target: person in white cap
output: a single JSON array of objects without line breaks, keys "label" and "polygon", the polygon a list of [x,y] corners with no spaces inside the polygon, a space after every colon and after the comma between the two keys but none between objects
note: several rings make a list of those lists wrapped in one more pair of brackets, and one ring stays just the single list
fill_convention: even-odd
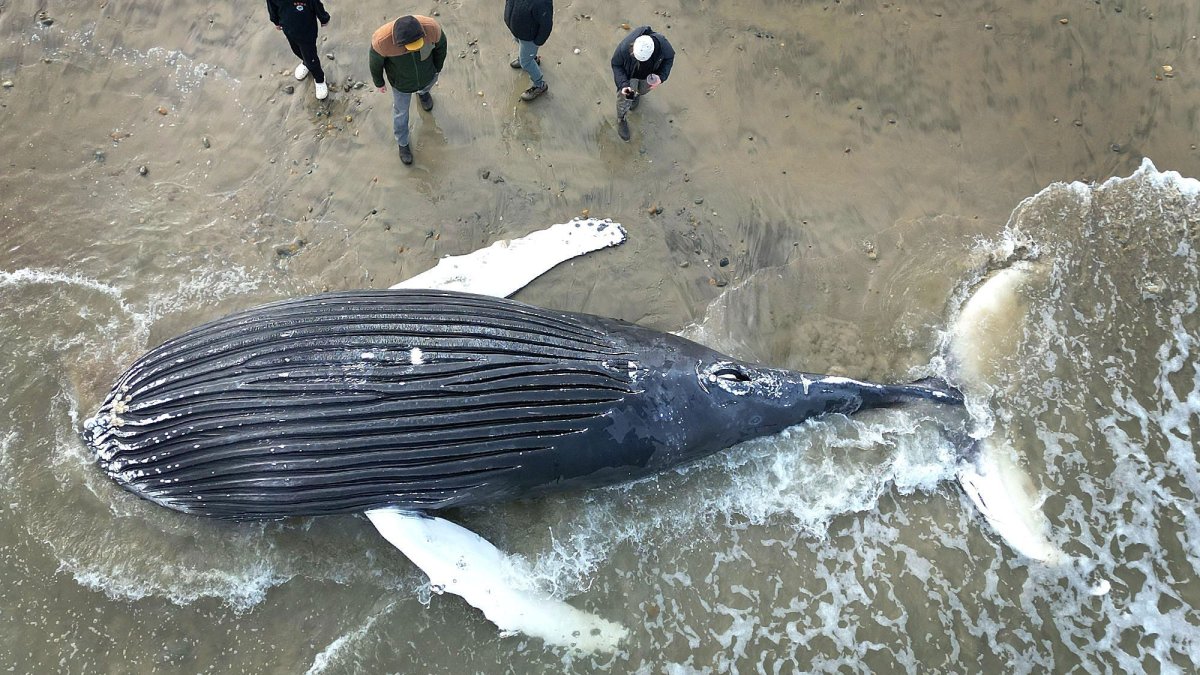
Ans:
[{"label": "person in white cap", "polygon": [[633,29],[618,45],[610,61],[617,90],[617,129],[619,137],[627,142],[630,138],[630,131],[626,117],[627,113],[637,107],[640,97],[659,86],[668,79],[675,55],[673,48],[664,35],[653,31],[650,26],[644,25]]},{"label": "person in white cap", "polygon": [[319,59],[316,42],[319,21],[321,26],[327,25],[331,18],[320,0],[267,0],[269,18],[276,28],[284,33],[294,54],[302,60],[296,67],[294,73],[297,80],[303,80],[311,73],[314,77],[316,98],[322,100],[328,97],[328,89]]}]

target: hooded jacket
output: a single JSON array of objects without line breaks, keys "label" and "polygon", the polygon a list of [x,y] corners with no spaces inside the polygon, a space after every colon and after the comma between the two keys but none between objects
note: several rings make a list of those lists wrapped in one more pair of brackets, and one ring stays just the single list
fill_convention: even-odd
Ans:
[{"label": "hooded jacket", "polygon": [[288,36],[298,36],[317,35],[317,21],[323,24],[330,22],[330,16],[323,6],[321,0],[267,0],[267,6],[270,20],[274,24],[281,27]]},{"label": "hooded jacket", "polygon": [[[652,73],[657,74],[663,82],[667,80],[672,69],[675,52],[665,36],[652,30],[649,25],[635,27],[618,45],[612,57],[611,64],[615,83],[618,90],[628,86],[631,79],[643,80]],[[648,35],[654,40],[655,48],[650,58],[644,62],[638,61],[632,54],[632,43],[641,35]]]},{"label": "hooded jacket", "polygon": [[552,32],[553,0],[506,0],[504,10],[504,20],[510,31],[516,39],[532,42],[539,46],[543,46]]},{"label": "hooded jacket", "polygon": [[375,87],[384,87],[384,74],[395,91],[410,93],[419,91],[427,86],[442,69],[447,55],[447,39],[439,24],[433,18],[413,14],[423,30],[425,43],[421,49],[415,52],[408,52],[403,45],[396,45],[392,38],[393,21],[385,24],[377,29],[372,37],[369,59],[369,67]]}]

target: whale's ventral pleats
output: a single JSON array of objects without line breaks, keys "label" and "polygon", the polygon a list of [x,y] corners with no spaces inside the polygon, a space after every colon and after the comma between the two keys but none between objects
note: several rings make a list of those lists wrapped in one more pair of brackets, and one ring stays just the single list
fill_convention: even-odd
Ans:
[{"label": "whale's ventral pleats", "polygon": [[634,392],[629,354],[603,332],[572,315],[482,296],[434,291],[354,291],[283,301],[225,317],[172,339],[143,356],[122,376],[84,432],[102,467],[119,483],[140,496],[181,511],[219,517],[251,519],[358,511],[387,504],[426,509],[488,501],[512,488],[505,476],[530,463],[552,461],[557,439],[581,433],[591,421]]}]

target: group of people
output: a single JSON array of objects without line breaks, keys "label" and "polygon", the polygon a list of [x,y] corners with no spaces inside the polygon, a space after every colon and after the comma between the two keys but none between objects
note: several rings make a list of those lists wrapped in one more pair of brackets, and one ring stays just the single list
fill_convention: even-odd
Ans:
[{"label": "group of people", "polygon": [[[446,63],[447,37],[441,26],[434,18],[420,15],[406,15],[377,28],[371,37],[369,66],[373,83],[379,92],[386,92],[390,83],[393,96],[393,129],[401,162],[409,166],[413,161],[409,130],[409,111],[412,94],[416,94],[424,111],[431,111],[434,105],[431,91]],[[639,105],[640,98],[666,81],[673,65],[674,51],[667,38],[646,25],[634,28],[616,47],[611,62],[616,92],[617,133],[622,140],[630,140],[630,130],[626,116]],[[313,75],[316,99],[327,99],[328,91],[316,46],[318,27],[327,25],[331,18],[320,0],[267,0],[270,21],[285,35],[293,52],[301,61],[293,73],[298,81]],[[528,73],[532,84],[519,97],[529,103],[548,91],[538,52],[548,39],[553,27],[553,0],[505,0],[504,20],[518,46],[518,57],[509,64]]]}]

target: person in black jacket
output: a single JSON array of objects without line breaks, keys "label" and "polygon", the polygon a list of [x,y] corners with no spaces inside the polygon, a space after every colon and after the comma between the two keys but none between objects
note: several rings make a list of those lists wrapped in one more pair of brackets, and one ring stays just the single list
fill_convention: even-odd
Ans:
[{"label": "person in black jacket", "polygon": [[540,68],[541,60],[537,50],[547,41],[552,29],[553,0],[505,0],[504,20],[519,46],[519,58],[509,63],[514,69],[521,68],[528,72],[533,84],[520,95],[523,101],[531,101],[546,92],[548,88]]},{"label": "person in black jacket", "polygon": [[631,138],[626,114],[636,108],[641,96],[656,88],[668,79],[675,55],[673,48],[664,35],[655,32],[647,25],[634,28],[618,45],[610,61],[617,90],[617,128],[620,139],[627,141]]},{"label": "person in black jacket", "polygon": [[328,88],[325,82],[325,76],[319,60],[316,42],[318,31],[318,20],[322,26],[327,25],[331,18],[320,0],[267,0],[267,6],[271,22],[284,33],[294,54],[300,58],[301,62],[294,71],[297,80],[304,80],[311,71],[314,78],[316,98],[324,100],[328,95]]}]

